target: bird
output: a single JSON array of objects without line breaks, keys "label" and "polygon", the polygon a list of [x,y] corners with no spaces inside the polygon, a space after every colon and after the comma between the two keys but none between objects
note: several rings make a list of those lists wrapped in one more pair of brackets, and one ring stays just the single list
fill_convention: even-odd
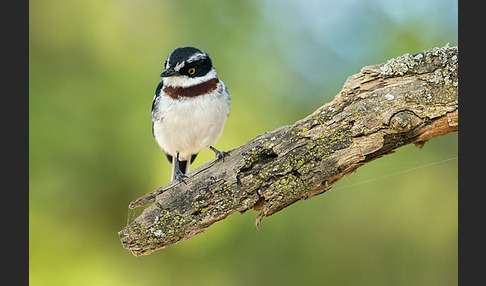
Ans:
[{"label": "bird", "polygon": [[164,152],[167,158],[172,165],[171,182],[176,179],[185,182],[191,164],[201,150],[211,149],[215,154],[217,159],[223,159],[229,153],[217,150],[214,146],[222,135],[225,123],[229,114],[231,97],[224,82],[218,78],[209,54],[198,48],[188,46],[174,49],[169,55],[164,64],[165,69],[159,76],[163,78],[157,86],[152,104],[152,133],[155,140]]}]

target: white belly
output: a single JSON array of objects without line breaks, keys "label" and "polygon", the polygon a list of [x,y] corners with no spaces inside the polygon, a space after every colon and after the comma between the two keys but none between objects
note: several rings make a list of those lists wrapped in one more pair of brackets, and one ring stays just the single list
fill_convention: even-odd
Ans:
[{"label": "white belly", "polygon": [[157,142],[162,149],[168,154],[175,157],[178,151],[180,160],[188,160],[190,156],[216,143],[222,134],[224,125],[229,112],[229,103],[220,95],[216,93],[210,94],[193,98],[187,98],[177,101],[165,96],[161,99],[159,113],[160,120],[154,120],[154,135]]}]

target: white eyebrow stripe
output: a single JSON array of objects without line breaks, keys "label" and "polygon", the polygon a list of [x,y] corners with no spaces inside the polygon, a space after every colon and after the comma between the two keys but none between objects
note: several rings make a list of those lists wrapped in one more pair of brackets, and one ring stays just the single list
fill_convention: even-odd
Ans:
[{"label": "white eyebrow stripe", "polygon": [[181,62],[177,64],[174,68],[175,71],[179,72],[181,68],[183,68],[185,66],[185,62]]},{"label": "white eyebrow stripe", "polygon": [[190,63],[200,59],[203,59],[207,57],[208,56],[204,53],[197,53],[193,55],[186,61],[186,62]]}]

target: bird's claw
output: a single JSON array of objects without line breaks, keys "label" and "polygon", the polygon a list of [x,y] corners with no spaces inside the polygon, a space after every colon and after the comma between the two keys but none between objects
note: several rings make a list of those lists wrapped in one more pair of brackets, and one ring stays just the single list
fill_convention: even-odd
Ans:
[{"label": "bird's claw", "polygon": [[226,156],[230,156],[228,155],[230,154],[224,151],[218,151],[216,154],[216,159],[219,159],[217,160],[222,159],[224,162],[224,157]]},{"label": "bird's claw", "polygon": [[210,149],[214,152],[215,152],[215,157],[217,160],[222,159],[224,163],[224,158],[225,156],[229,156],[229,153],[224,151],[220,151],[215,148],[211,146],[210,145]]},{"label": "bird's claw", "polygon": [[178,169],[176,169],[175,172],[175,179],[176,179],[184,183],[186,183],[187,175],[186,175],[181,171]]}]

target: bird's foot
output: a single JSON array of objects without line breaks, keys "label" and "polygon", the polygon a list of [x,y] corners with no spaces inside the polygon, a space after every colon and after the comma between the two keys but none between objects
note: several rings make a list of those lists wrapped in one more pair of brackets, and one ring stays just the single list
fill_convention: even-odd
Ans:
[{"label": "bird's foot", "polygon": [[211,146],[208,147],[211,149],[214,153],[215,151],[216,159],[222,159],[224,163],[224,158],[225,156],[229,156],[229,153],[228,153],[224,151],[220,151],[215,148]]},{"label": "bird's foot", "polygon": [[176,168],[175,172],[174,176],[175,174],[175,179],[176,179],[184,183],[186,183],[187,175],[186,175],[181,171],[177,168]]}]

